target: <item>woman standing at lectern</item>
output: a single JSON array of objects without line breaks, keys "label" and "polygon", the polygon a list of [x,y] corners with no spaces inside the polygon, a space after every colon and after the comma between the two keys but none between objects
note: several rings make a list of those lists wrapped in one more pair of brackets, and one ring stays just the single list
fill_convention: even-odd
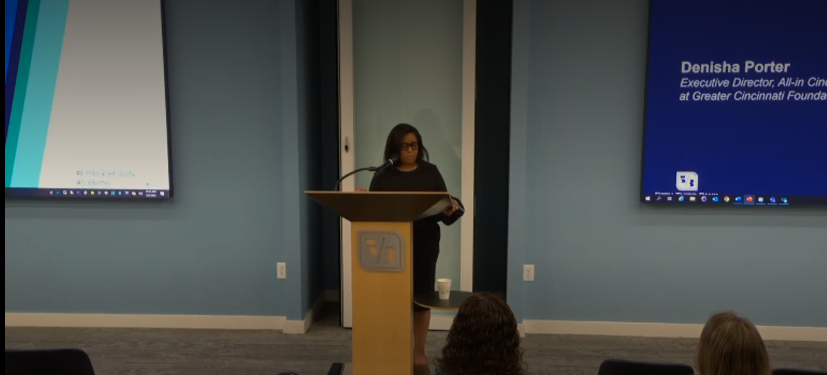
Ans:
[{"label": "woman standing at lectern", "polygon": [[[446,184],[437,167],[428,161],[428,153],[423,144],[421,135],[415,127],[407,124],[400,124],[393,128],[388,136],[384,152],[384,160],[398,160],[393,167],[374,175],[369,191],[402,191],[447,192]],[[413,223],[413,245],[415,249],[413,257],[413,282],[414,296],[435,292],[436,270],[441,234],[439,222],[450,225],[457,221],[462,215],[461,204],[458,200],[452,199],[452,206],[441,214],[418,220]],[[429,364],[425,352],[425,344],[429,328],[431,314],[429,309],[414,305],[415,364],[420,365]]]}]

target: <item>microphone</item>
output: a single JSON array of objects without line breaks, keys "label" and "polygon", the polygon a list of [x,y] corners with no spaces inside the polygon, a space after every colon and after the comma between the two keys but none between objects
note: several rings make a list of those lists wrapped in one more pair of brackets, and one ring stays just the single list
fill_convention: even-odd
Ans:
[{"label": "microphone", "polygon": [[376,174],[380,174],[397,163],[398,161],[398,156],[394,155],[379,167],[369,167],[359,168],[347,174],[346,174],[337,181],[335,190],[338,191],[340,190],[342,181],[351,176],[359,172],[366,171],[374,172]]},{"label": "microphone", "polygon": [[395,165],[398,161],[398,156],[394,155],[393,156],[380,166],[376,168],[375,172],[376,176],[382,173],[389,168]]}]

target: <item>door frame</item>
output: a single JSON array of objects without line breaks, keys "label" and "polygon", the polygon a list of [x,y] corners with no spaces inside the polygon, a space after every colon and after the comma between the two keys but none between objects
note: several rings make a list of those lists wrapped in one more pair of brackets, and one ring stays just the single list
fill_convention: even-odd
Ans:
[{"label": "door frame", "polygon": [[[475,180],[476,98],[477,16],[477,0],[463,0],[462,93],[462,157],[461,196],[465,204],[466,212],[460,231],[460,291],[473,291],[474,252]],[[353,2],[356,0],[339,0],[339,45],[340,135],[340,175],[356,169],[354,141],[355,105]],[[340,222],[341,286],[341,319],[344,327],[352,329],[352,283],[351,279],[352,249],[351,223],[342,218]],[[431,330],[449,330],[454,318],[449,316],[436,314],[431,321]],[[342,190],[352,192],[355,188],[355,180],[351,178],[342,182]]]}]

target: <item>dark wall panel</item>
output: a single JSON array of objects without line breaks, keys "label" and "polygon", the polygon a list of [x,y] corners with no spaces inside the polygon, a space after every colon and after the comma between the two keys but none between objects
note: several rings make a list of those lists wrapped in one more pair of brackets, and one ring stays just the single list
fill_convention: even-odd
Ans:
[{"label": "dark wall panel", "polygon": [[479,0],[477,26],[477,78],[475,186],[476,207],[475,228],[474,290],[505,295],[507,283],[509,190],[509,153],[511,90],[511,56],[513,0]]}]

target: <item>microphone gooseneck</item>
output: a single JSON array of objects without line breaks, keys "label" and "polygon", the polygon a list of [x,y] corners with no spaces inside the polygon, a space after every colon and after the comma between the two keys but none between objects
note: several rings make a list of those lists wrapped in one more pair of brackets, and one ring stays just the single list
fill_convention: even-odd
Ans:
[{"label": "microphone gooseneck", "polygon": [[338,180],[336,184],[335,191],[340,191],[341,189],[341,185],[342,181],[351,176],[359,172],[366,171],[374,171],[377,169],[374,167],[367,167],[363,168],[360,168],[346,174]]},{"label": "microphone gooseneck", "polygon": [[378,175],[394,165],[398,162],[398,156],[394,155],[379,167],[369,167],[359,168],[353,171],[346,174],[339,179],[336,184],[335,190],[340,191],[341,187],[341,183],[347,178],[357,173],[364,171],[368,171],[373,172]]}]

